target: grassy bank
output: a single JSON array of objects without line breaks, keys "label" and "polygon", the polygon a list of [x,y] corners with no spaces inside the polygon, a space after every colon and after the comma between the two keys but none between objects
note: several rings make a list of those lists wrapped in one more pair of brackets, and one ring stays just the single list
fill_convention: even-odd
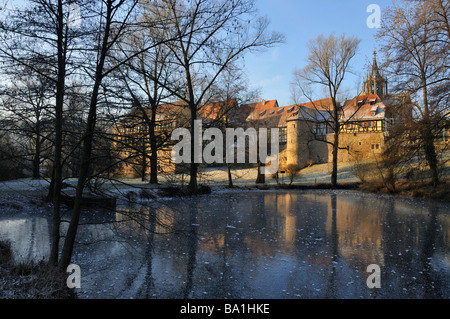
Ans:
[{"label": "grassy bank", "polygon": [[49,266],[43,262],[36,263],[34,262],[25,262],[15,263],[9,242],[0,241],[0,299],[74,299],[76,296],[73,291],[67,288],[66,282],[67,274],[54,267]]},{"label": "grassy bank", "polygon": [[382,184],[384,183],[372,183],[368,182],[360,184],[359,189],[365,191],[373,193],[390,194],[395,194],[405,196],[438,200],[450,202],[450,182],[445,181],[438,185],[439,186],[434,187],[430,181],[426,180],[416,181],[400,180],[395,182],[395,189],[392,189]]},{"label": "grassy bank", "polygon": [[[405,178],[401,176],[395,183],[395,191],[387,189],[381,179],[379,170],[371,163],[338,163],[338,187],[331,187],[330,180],[332,165],[329,163],[312,165],[299,171],[292,180],[287,174],[280,174],[276,180],[273,176],[266,176],[266,184],[255,184],[257,173],[257,168],[233,168],[231,172],[233,184],[236,188],[242,187],[248,189],[328,189],[332,188],[347,189],[357,189],[368,192],[397,194],[415,197],[420,197],[449,200],[450,162],[442,172],[442,184],[436,188],[432,187],[428,181],[426,168],[420,167],[409,167],[411,171],[418,172],[412,175],[421,175],[417,178]],[[159,185],[151,185],[139,178],[132,179],[126,178],[102,182],[102,190],[115,196],[120,194],[135,193],[141,197],[190,195],[186,189],[189,179],[187,174],[178,174],[176,175],[159,175]],[[13,194],[28,194],[36,199],[43,198],[47,193],[49,181],[43,180],[20,179],[6,182],[0,182],[0,193],[4,195]],[[198,181],[199,185],[205,185],[214,190],[215,187],[228,187],[228,176],[226,168],[206,168],[199,172]],[[69,186],[64,189],[64,193],[73,196],[75,192],[76,179],[66,179],[65,184]],[[146,195],[145,190],[150,190]]]}]

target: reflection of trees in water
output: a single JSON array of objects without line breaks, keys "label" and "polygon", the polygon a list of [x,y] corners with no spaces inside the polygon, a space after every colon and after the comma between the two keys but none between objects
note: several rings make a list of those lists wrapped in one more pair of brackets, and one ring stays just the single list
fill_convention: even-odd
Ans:
[{"label": "reflection of trees in water", "polygon": [[336,194],[331,194],[331,215],[332,213],[331,222],[331,231],[330,235],[328,239],[331,258],[331,269],[326,294],[326,298],[337,298],[336,283],[336,266],[339,255],[339,249],[338,245],[339,241],[339,236],[337,230],[337,201]]},{"label": "reflection of trees in water", "polygon": [[[423,298],[444,298],[443,293],[441,289],[441,285],[440,274],[434,271],[431,263],[436,247],[435,248],[437,234],[438,224],[438,213],[439,209],[434,201],[430,206],[429,221],[427,227],[424,233],[424,237],[422,247],[419,258],[420,264],[422,265],[423,271],[424,293]],[[448,289],[448,287],[444,287],[444,289]]]},{"label": "reflection of trees in water", "polygon": [[139,293],[137,294],[142,294],[144,298],[148,299],[153,293],[157,293],[154,291],[153,268],[153,260],[154,242],[154,238],[156,227],[156,219],[157,215],[156,213],[156,209],[152,207],[149,207],[148,214],[148,222],[147,227],[148,231],[147,240],[144,257],[144,261],[147,269],[143,285]]},{"label": "reflection of trees in water", "polygon": [[197,245],[198,240],[197,236],[198,232],[197,215],[197,205],[194,199],[189,206],[189,230],[187,243],[188,251],[188,257],[186,275],[186,285],[184,289],[183,296],[185,299],[188,298],[192,290],[193,284],[194,270],[196,265]]},{"label": "reflection of trees in water", "polygon": [[[135,263],[137,270],[127,280],[129,286],[134,282],[141,280],[135,297],[148,299],[155,295],[159,295],[155,288],[154,271],[154,254],[158,245],[155,239],[155,235],[167,235],[176,231],[174,228],[174,222],[176,211],[164,204],[157,202],[141,203],[135,203],[130,207],[118,209],[115,215],[115,221],[112,225],[112,229],[114,234],[114,238],[118,241],[122,240],[124,244],[131,248],[131,254],[126,257],[140,259],[141,261]],[[144,279],[139,279],[139,271],[145,271]]]},{"label": "reflection of trees in water", "polygon": [[[169,269],[172,280],[165,290],[169,297],[182,298],[199,297],[199,289],[208,293],[208,298],[240,298],[252,295],[249,289],[257,286],[249,269],[262,270],[264,258],[285,254],[296,257],[298,263],[292,266],[294,270],[286,283],[279,282],[291,291],[299,291],[310,279],[299,273],[306,265],[313,266],[313,273],[318,275],[324,296],[328,298],[335,298],[342,294],[342,280],[358,278],[358,289],[365,288],[366,269],[369,264],[379,264],[382,268],[382,289],[352,291],[350,286],[346,291],[357,294],[371,293],[372,297],[383,296],[401,296],[401,289],[409,281],[398,277],[420,277],[416,271],[423,269],[423,282],[428,284],[424,293],[426,297],[443,297],[435,291],[442,291],[442,278],[433,273],[430,262],[437,239],[444,248],[446,244],[438,232],[438,208],[431,210],[430,217],[422,213],[405,214],[402,206],[399,214],[399,203],[391,197],[384,201],[379,198],[351,196],[344,194],[324,192],[318,195],[286,194],[256,194],[246,197],[233,194],[207,198],[175,200],[166,206],[122,211],[116,228],[125,238],[130,235],[144,240],[145,246],[141,245],[142,264],[146,269],[145,281],[142,285],[139,296],[147,298],[154,294],[160,296],[157,286],[166,284],[157,274]],[[156,268],[154,263],[155,251],[167,268]],[[305,295],[303,290],[302,296],[311,296],[309,292]]]},{"label": "reflection of trees in water", "polygon": [[[435,252],[435,248],[438,240],[443,239],[438,236],[439,223],[438,221],[439,209],[438,205],[433,201],[429,207],[424,206],[420,211],[415,211],[415,214],[405,214],[402,210],[404,209],[398,201],[391,200],[385,215],[386,216],[383,224],[383,250],[385,263],[382,280],[385,284],[385,286],[396,287],[396,291],[384,292],[386,294],[394,295],[399,297],[406,296],[421,298],[442,298],[443,294],[441,288],[442,280],[447,280],[443,276],[434,270],[431,265],[431,260]],[[443,248],[448,245],[445,241],[440,243]]]}]

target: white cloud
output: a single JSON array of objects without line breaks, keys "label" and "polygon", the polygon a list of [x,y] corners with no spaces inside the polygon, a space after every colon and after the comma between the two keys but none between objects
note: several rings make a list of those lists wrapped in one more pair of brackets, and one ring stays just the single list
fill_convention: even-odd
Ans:
[{"label": "white cloud", "polygon": [[259,87],[263,87],[272,86],[276,84],[281,82],[283,77],[282,75],[276,75],[272,77],[272,78],[260,80],[260,81],[253,84],[252,86]]}]

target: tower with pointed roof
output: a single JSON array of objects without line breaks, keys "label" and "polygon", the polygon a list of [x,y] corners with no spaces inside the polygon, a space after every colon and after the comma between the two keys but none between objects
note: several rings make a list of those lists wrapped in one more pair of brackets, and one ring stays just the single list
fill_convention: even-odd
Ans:
[{"label": "tower with pointed roof", "polygon": [[377,94],[382,100],[388,93],[388,84],[387,80],[384,76],[380,71],[377,64],[376,55],[376,51],[374,51],[373,56],[373,62],[372,67],[370,72],[367,76],[365,81],[363,82],[363,86],[361,95]]}]

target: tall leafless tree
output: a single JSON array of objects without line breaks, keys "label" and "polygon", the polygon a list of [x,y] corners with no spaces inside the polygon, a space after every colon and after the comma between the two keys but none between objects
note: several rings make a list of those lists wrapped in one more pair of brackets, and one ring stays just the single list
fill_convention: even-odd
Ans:
[{"label": "tall leafless tree", "polygon": [[79,176],[77,182],[75,199],[70,222],[66,235],[59,265],[64,269],[70,263],[75,242],[81,210],[83,194],[89,175],[89,171],[92,159],[93,144],[96,131],[100,95],[105,89],[101,84],[116,71],[134,58],[164,42],[174,41],[174,38],[150,39],[141,50],[134,51],[125,56],[117,54],[117,49],[124,46],[117,45],[123,41],[128,41],[131,34],[136,34],[137,30],[148,27],[155,22],[137,21],[139,0],[126,1],[104,0],[99,7],[94,8],[91,14],[93,18],[89,21],[97,27],[96,40],[85,44],[89,47],[85,50],[88,54],[87,61],[92,63],[84,69],[92,81],[86,126],[82,139],[83,143],[81,151]]},{"label": "tall leafless tree", "polygon": [[[160,16],[167,18],[166,29],[166,34],[173,38],[177,38],[177,41],[168,43],[177,69],[183,70],[179,77],[182,82],[181,90],[176,91],[168,87],[178,98],[186,103],[190,113],[190,126],[192,137],[198,108],[203,102],[209,90],[224,70],[233,62],[247,52],[269,47],[282,42],[283,38],[280,34],[268,31],[268,19],[256,16],[254,0],[238,0],[234,1],[220,0],[216,1],[200,0],[187,1],[171,0],[162,0],[158,2],[161,6]],[[195,157],[194,152],[195,139],[191,138],[191,145],[190,178],[189,187],[193,192],[197,192],[197,181],[198,161]]]},{"label": "tall leafless tree", "polygon": [[[170,62],[171,56],[170,50],[164,43],[165,36],[164,31],[156,22],[164,18],[158,17],[155,11],[155,6],[150,2],[145,2],[141,5],[142,12],[138,19],[146,22],[149,26],[142,30],[138,30],[137,34],[132,34],[127,44],[120,44],[120,50],[122,55],[127,56],[134,52],[143,52],[129,61],[117,72],[120,80],[124,84],[126,94],[131,102],[133,115],[135,121],[139,118],[143,128],[145,128],[141,141],[142,146],[138,151],[140,154],[142,169],[142,179],[144,181],[147,164],[147,158],[150,157],[150,184],[158,184],[158,150],[169,140],[161,132],[157,132],[157,114],[159,106],[169,100],[172,94],[164,88],[175,83],[173,75],[174,71]],[[143,50],[149,41],[159,41],[160,43],[149,50]],[[150,156],[147,155],[148,149],[147,145],[150,145]]]},{"label": "tall leafless tree", "polygon": [[83,35],[84,29],[72,28],[69,22],[71,18],[69,7],[75,5],[80,9],[90,5],[88,1],[80,0],[75,1],[61,0],[56,1],[44,0],[30,0],[23,9],[19,6],[11,9],[7,18],[0,23],[0,56],[8,69],[20,69],[24,67],[44,77],[55,84],[54,111],[55,115],[54,124],[54,147],[52,185],[53,214],[52,231],[52,247],[49,261],[52,265],[57,263],[59,247],[59,236],[62,177],[62,146],[64,94],[65,94],[66,77],[76,69],[74,60],[78,41]]},{"label": "tall leafless tree", "polygon": [[10,79],[10,85],[6,85],[2,89],[0,93],[2,97],[2,103],[1,108],[4,119],[8,119],[10,125],[1,127],[0,129],[10,131],[16,135],[23,137],[22,151],[14,156],[23,155],[26,166],[31,167],[33,179],[40,179],[40,166],[43,161],[50,158],[50,153],[53,148],[52,142],[53,136],[53,111],[51,102],[54,95],[54,83],[46,78],[32,72],[26,68],[21,68],[22,70],[20,75],[15,71]]},{"label": "tall leafless tree", "polygon": [[392,79],[394,92],[405,92],[411,95],[416,115],[414,128],[419,134],[410,134],[418,137],[416,145],[422,149],[429,167],[433,186],[439,184],[438,163],[437,153],[434,142],[439,129],[439,125],[444,117],[444,111],[448,110],[449,94],[449,57],[448,53],[449,45],[449,1],[443,0],[432,0],[430,1],[404,1],[400,3],[396,3],[385,11],[385,15],[382,21],[381,28],[377,35],[387,59],[388,66]]},{"label": "tall leafless tree", "polygon": [[[294,100],[299,101],[299,97],[306,97],[311,103],[313,110],[320,114],[317,120],[323,122],[333,134],[332,147],[332,162],[331,185],[337,186],[337,170],[339,143],[339,138],[341,126],[340,120],[343,115],[344,105],[339,103],[339,95],[341,92],[344,79],[350,69],[350,62],[357,52],[360,40],[354,37],[348,37],[344,34],[337,36],[332,34],[328,36],[320,35],[315,39],[310,41],[308,47],[309,50],[308,63],[305,67],[294,71],[294,81],[293,85],[294,95]],[[324,92],[331,99],[331,105],[325,105],[317,103],[313,103],[314,90]]]}]

